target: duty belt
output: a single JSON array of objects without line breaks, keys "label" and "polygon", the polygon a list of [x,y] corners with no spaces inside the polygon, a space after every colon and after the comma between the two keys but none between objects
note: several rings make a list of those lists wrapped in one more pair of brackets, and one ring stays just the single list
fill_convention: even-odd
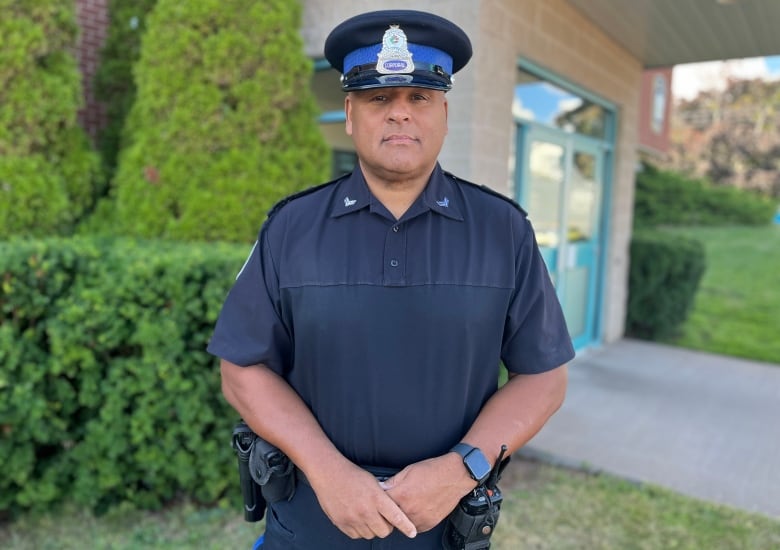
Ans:
[{"label": "duty belt", "polygon": [[[362,466],[361,464],[360,468],[364,469],[376,477],[378,481],[383,481],[393,476],[401,470],[397,468],[390,468],[370,466]],[[297,480],[304,483],[310,487],[311,485],[304,472],[296,466],[295,469]]]}]

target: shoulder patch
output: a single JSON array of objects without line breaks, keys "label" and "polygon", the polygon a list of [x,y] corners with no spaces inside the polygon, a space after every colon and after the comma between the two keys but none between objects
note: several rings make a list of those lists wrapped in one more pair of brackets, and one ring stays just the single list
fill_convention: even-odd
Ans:
[{"label": "shoulder patch", "polygon": [[278,202],[269,210],[266,218],[266,222],[272,218],[280,209],[288,203],[296,199],[307,195],[334,184],[349,176],[351,174],[345,174],[331,181],[314,186],[292,194],[282,199]]},{"label": "shoulder patch", "polygon": [[458,182],[471,186],[489,194],[499,198],[509,203],[527,217],[528,213],[514,200],[484,185],[477,184],[461,178],[447,171],[442,171],[446,176]]}]

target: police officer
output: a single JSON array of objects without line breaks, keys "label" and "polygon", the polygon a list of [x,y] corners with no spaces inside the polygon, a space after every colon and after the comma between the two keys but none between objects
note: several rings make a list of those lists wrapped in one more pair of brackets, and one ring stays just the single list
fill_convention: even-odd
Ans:
[{"label": "police officer", "polygon": [[[511,453],[527,442],[559,407],[566,391],[566,364],[574,355],[560,306],[525,213],[510,200],[445,172],[436,161],[447,132],[447,95],[454,74],[469,61],[472,51],[468,36],[452,22],[428,13],[395,9],[357,15],[336,27],[325,41],[325,56],[342,73],[347,131],[354,143],[359,162],[352,174],[286,199],[271,211],[225,302],[208,349],[221,359],[222,389],[227,400],[255,432],[284,451],[299,469],[299,483],[293,499],[270,504],[263,549],[440,548],[444,521],[460,500],[484,479],[504,443]],[[508,382],[496,391],[501,360],[511,374]]]}]

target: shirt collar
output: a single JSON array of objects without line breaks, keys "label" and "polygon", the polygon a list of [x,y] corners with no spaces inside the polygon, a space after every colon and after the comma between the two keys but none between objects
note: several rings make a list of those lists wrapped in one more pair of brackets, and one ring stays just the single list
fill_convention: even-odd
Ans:
[{"label": "shirt collar", "polygon": [[438,163],[437,163],[426,187],[421,196],[422,202],[432,211],[455,220],[460,221],[464,220],[462,213],[460,201],[462,195],[456,189],[454,182],[445,174]]},{"label": "shirt collar", "polygon": [[334,196],[334,202],[331,211],[331,217],[337,217],[361,210],[370,204],[371,194],[369,190],[359,166],[356,166],[352,173],[345,179],[339,183]]},{"label": "shirt collar", "polygon": [[[464,220],[459,202],[461,195],[457,191],[453,182],[446,176],[438,163],[437,163],[422,194],[410,209],[409,214],[418,214],[414,210],[427,208],[433,212],[458,221]],[[333,205],[331,211],[331,217],[339,217],[343,215],[358,211],[370,205],[372,197],[361,170],[358,164],[348,177],[338,184]]]}]

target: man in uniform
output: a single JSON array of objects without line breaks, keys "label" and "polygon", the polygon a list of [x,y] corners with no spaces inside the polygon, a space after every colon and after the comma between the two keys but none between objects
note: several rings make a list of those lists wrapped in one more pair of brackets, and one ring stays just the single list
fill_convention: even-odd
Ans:
[{"label": "man in uniform", "polygon": [[[300,480],[292,500],[269,504],[264,549],[440,548],[445,520],[463,496],[472,490],[496,461],[502,444],[512,453],[528,441],[560,406],[565,395],[567,363],[574,354],[558,301],[525,213],[512,201],[443,171],[437,161],[447,130],[448,92],[454,74],[471,59],[471,44],[464,32],[450,21],[428,13],[392,9],[355,16],[336,27],[325,41],[325,56],[343,75],[347,134],[353,139],[360,163],[351,174],[281,201],[271,212],[224,305],[208,350],[220,358],[225,398],[257,434],[282,450],[296,465]],[[509,381],[497,390],[500,361],[509,371]]]}]

